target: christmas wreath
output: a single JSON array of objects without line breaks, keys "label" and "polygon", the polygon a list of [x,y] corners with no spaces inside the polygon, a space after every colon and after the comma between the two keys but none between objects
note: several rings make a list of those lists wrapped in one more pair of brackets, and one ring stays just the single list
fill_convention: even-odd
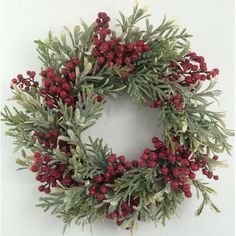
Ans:
[{"label": "christmas wreath", "polygon": [[[6,106],[2,114],[2,120],[11,126],[7,133],[15,139],[16,150],[22,149],[22,157],[16,161],[24,169],[29,169],[36,174],[36,180],[41,183],[38,190],[47,194],[40,198],[39,206],[46,210],[51,209],[53,213],[64,221],[66,227],[73,221],[78,224],[90,223],[101,216],[112,220],[122,228],[133,230],[138,221],[151,221],[165,223],[175,212],[179,204],[186,198],[191,198],[193,188],[202,195],[202,202],[196,214],[200,214],[206,204],[219,213],[218,209],[212,202],[209,195],[216,192],[195,176],[201,173],[210,179],[218,180],[218,176],[213,173],[215,167],[226,165],[218,159],[218,153],[230,152],[231,146],[227,141],[229,136],[234,134],[226,128],[222,119],[224,114],[209,110],[210,99],[215,100],[221,91],[214,89],[219,69],[208,70],[204,57],[189,50],[189,33],[175,25],[173,20],[165,20],[156,28],[150,24],[145,8],[141,9],[136,4],[131,15],[127,17],[120,13],[121,19],[117,21],[121,31],[119,35],[109,27],[110,18],[106,13],[100,12],[95,22],[89,25],[82,21],[81,26],[76,26],[72,33],[67,27],[59,39],[50,32],[46,41],[35,41],[43,67],[39,75],[39,82],[35,80],[36,75],[35,71],[27,71],[27,76],[19,75],[12,80],[11,87],[14,94],[13,98],[23,109],[13,108],[14,113]],[[162,138],[155,137],[151,139],[152,147],[146,147],[140,155],[140,159],[131,161],[122,155],[118,156],[99,138],[95,139],[89,138],[89,143],[82,143],[81,133],[93,125],[102,114],[103,104],[112,97],[116,98],[125,93],[129,94],[138,106],[148,106],[159,111],[163,132]],[[146,18],[146,29],[138,27],[137,22]],[[29,149],[30,153],[23,150]]]}]

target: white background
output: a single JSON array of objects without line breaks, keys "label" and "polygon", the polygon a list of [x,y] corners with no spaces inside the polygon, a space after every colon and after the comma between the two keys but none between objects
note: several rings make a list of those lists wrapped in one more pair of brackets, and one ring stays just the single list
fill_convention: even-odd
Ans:
[{"label": "white background", "polygon": [[[1,94],[2,105],[7,103],[6,99],[10,96],[9,81],[18,73],[23,73],[27,70],[40,70],[41,64],[37,57],[33,39],[45,39],[48,31],[53,30],[58,34],[64,25],[71,27],[79,23],[81,16],[88,24],[96,18],[97,11],[106,11],[114,20],[118,15],[119,10],[130,15],[133,2],[129,0],[112,1],[108,0],[67,0],[1,0],[2,33]],[[155,26],[160,23],[165,13],[169,17],[176,17],[178,23],[186,28],[195,36],[192,40],[192,49],[205,56],[210,67],[220,67],[221,73],[218,88],[222,89],[224,93],[220,98],[221,107],[214,105],[212,109],[227,111],[226,123],[229,128],[234,128],[234,69],[234,57],[233,0],[152,0],[140,1],[142,5],[148,4],[152,15],[151,20]],[[6,127],[2,126],[1,160],[2,194],[2,236],[29,236],[33,235],[56,236],[61,235],[63,225],[61,221],[48,213],[44,213],[38,208],[34,207],[40,195],[37,190],[38,183],[33,180],[34,176],[28,171],[16,172],[15,158],[21,153],[12,154],[12,139],[5,136]],[[163,227],[159,225],[155,228],[153,224],[140,223],[136,236],[146,235],[198,236],[233,236],[234,186],[233,158],[224,154],[221,159],[228,159],[229,168],[216,170],[221,180],[211,183],[220,194],[212,198],[221,210],[221,214],[215,214],[206,207],[200,217],[195,217],[194,212],[201,201],[194,198],[185,201],[179,208],[179,218],[175,216]],[[158,114],[148,109],[139,110],[126,96],[117,102],[107,103],[104,115],[99,121],[88,133],[93,137],[104,137],[104,141],[116,152],[127,155],[131,159],[138,159],[141,151],[146,145],[150,144],[150,138],[154,135],[160,135],[161,129],[158,125]],[[92,225],[93,236],[120,236],[131,235],[127,232],[118,231],[112,223],[99,220]],[[80,227],[73,225],[64,235],[69,236],[76,235],[85,236],[91,234],[88,226],[83,232]]]}]

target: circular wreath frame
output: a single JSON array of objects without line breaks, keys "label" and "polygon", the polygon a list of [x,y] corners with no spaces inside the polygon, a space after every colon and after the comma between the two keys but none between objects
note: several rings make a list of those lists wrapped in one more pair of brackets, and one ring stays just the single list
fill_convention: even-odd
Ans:
[{"label": "circular wreath frame", "polygon": [[[16,150],[22,149],[22,158],[16,159],[19,165],[36,173],[36,180],[42,183],[38,190],[49,195],[41,197],[39,205],[45,210],[52,209],[52,213],[63,219],[66,228],[73,220],[79,224],[91,223],[100,216],[112,219],[122,228],[133,230],[139,221],[152,221],[165,223],[175,212],[178,206],[184,199],[192,196],[191,188],[195,187],[197,191],[202,193],[203,201],[195,214],[200,215],[205,203],[218,212],[218,208],[211,202],[210,195],[215,191],[196,177],[196,173],[201,172],[210,179],[219,179],[213,172],[215,166],[224,166],[223,162],[218,160],[218,153],[231,150],[231,145],[227,141],[229,136],[233,135],[232,131],[225,128],[222,120],[223,114],[208,110],[209,99],[215,99],[221,92],[214,88],[219,69],[208,70],[204,57],[190,51],[187,31],[176,26],[173,20],[165,20],[156,28],[150,24],[146,10],[136,5],[128,18],[122,14],[118,24],[122,32],[119,38],[109,25],[110,17],[104,12],[99,13],[95,23],[88,25],[82,21],[82,28],[77,25],[72,33],[67,27],[59,39],[50,32],[47,41],[35,40],[39,57],[43,63],[43,68],[40,74],[42,84],[35,80],[36,73],[28,70],[26,78],[20,74],[12,80],[13,99],[22,106],[21,110],[14,108],[14,115],[6,105],[2,113],[3,119],[11,127],[7,134],[15,138]],[[157,136],[152,138],[153,147],[144,149],[139,160],[128,161],[124,156],[118,156],[99,138],[94,140],[90,138],[87,144],[81,142],[81,133],[93,125],[100,116],[106,99],[118,97],[127,92],[139,106],[148,105],[152,109],[159,109],[163,132],[162,142]],[[146,17],[146,29],[141,29],[136,24]],[[34,154],[26,153],[23,149],[29,149]]]}]

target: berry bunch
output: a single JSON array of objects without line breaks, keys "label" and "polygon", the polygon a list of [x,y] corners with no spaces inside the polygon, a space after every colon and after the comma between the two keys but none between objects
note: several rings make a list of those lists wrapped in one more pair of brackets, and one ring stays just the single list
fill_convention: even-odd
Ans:
[{"label": "berry bunch", "polygon": [[53,129],[49,129],[47,133],[44,134],[37,131],[34,132],[34,135],[36,139],[42,147],[46,150],[50,149],[52,150],[56,148],[57,144],[58,137],[59,135],[57,130]]},{"label": "berry bunch", "polygon": [[[18,74],[17,77],[12,79],[11,82],[12,84],[16,85],[24,91],[29,91],[30,89],[30,87],[35,87],[36,89],[39,85],[38,81],[36,81],[34,80],[36,73],[33,71],[28,71],[26,72],[29,77],[28,78],[24,78],[22,74]],[[11,87],[12,89],[12,86]]]},{"label": "berry bunch", "polygon": [[73,86],[75,85],[76,77],[75,68],[80,65],[80,60],[76,58],[68,61],[65,67],[61,68],[59,75],[55,72],[54,68],[50,67],[46,68],[46,70],[41,71],[41,75],[43,78],[43,84],[40,91],[41,95],[45,98],[46,105],[50,108],[56,107],[58,103],[59,99],[60,99],[66,104],[69,106],[74,104],[75,102],[74,94],[74,90]]},{"label": "berry bunch", "polygon": [[178,111],[182,111],[184,107],[184,104],[182,100],[182,96],[180,94],[176,94],[174,97],[174,95],[170,95],[170,96],[167,101],[163,101],[160,99],[155,100],[154,102],[149,105],[149,107],[153,108],[157,108],[161,106],[162,105],[172,106]]},{"label": "berry bunch", "polygon": [[[151,154],[154,153],[149,149],[145,149],[141,157],[141,158],[146,164],[151,162],[153,160],[157,162],[157,164],[161,169],[161,173],[164,177],[164,182],[171,182],[174,191],[182,190],[187,198],[192,196],[190,189],[190,184],[188,183],[188,179],[192,180],[196,178],[196,174],[194,173],[202,169],[204,173],[209,173],[209,178],[213,176],[212,172],[207,167],[208,162],[208,158],[206,154],[200,159],[195,158],[193,154],[182,146],[178,146],[175,156],[172,152],[171,149],[167,148],[165,143],[161,141],[155,136],[152,140],[153,145],[156,149],[154,152],[156,155]],[[212,158],[217,161],[216,155]],[[218,176],[213,179],[217,180]]]},{"label": "berry bunch", "polygon": [[121,225],[123,222],[125,217],[129,216],[130,215],[134,212],[135,209],[133,209],[139,205],[139,197],[133,198],[135,197],[131,197],[129,202],[127,201],[122,201],[120,204],[120,209],[117,209],[109,213],[108,211],[106,214],[106,218],[108,219],[112,219],[116,221],[117,225]]},{"label": "berry bunch", "polygon": [[88,195],[91,196],[96,197],[98,201],[103,201],[106,197],[105,193],[106,194],[112,193],[113,189],[109,187],[106,187],[106,184],[111,184],[117,178],[121,177],[125,171],[130,169],[132,168],[132,164],[130,161],[126,161],[125,157],[123,156],[116,157],[115,153],[110,155],[108,156],[107,161],[107,165],[103,173],[100,175],[95,176],[94,181],[91,185],[88,190]]},{"label": "berry bunch", "polygon": [[[102,201],[108,196],[114,192],[112,188],[105,186],[108,184],[112,184],[116,178],[120,178],[125,172],[134,168],[158,168],[159,174],[163,176],[163,181],[167,183],[170,182],[174,191],[183,191],[186,197],[191,197],[192,195],[190,187],[189,180],[193,180],[197,177],[195,173],[201,169],[203,174],[210,178],[218,179],[218,176],[213,174],[208,168],[208,158],[206,154],[200,159],[195,158],[193,154],[188,150],[183,147],[184,146],[179,145],[175,154],[173,152],[170,148],[167,148],[166,144],[158,139],[157,137],[153,137],[152,142],[155,149],[145,148],[142,153],[139,161],[135,160],[131,162],[126,160],[124,156],[120,156],[117,158],[115,154],[110,154],[107,159],[107,165],[104,172],[101,175],[95,176],[93,183],[90,186],[88,190],[88,196],[96,197],[98,201]],[[215,162],[218,158],[218,156],[214,156],[213,159]]]},{"label": "berry bunch", "polygon": [[187,87],[197,83],[201,81],[210,80],[219,74],[219,69],[216,68],[210,71],[208,71],[207,65],[204,57],[198,55],[194,52],[189,52],[182,61],[178,62],[171,61],[170,66],[171,70],[171,74],[167,76],[167,80],[168,79],[177,83],[178,83],[183,86]]},{"label": "berry bunch", "polygon": [[44,134],[37,131],[34,131],[34,135],[36,139],[42,147],[46,150],[52,150],[56,148],[58,143],[58,145],[59,149],[66,154],[70,154],[70,149],[75,146],[70,144],[62,140],[59,140],[59,143],[58,140],[59,135],[57,130],[53,129],[50,129]]},{"label": "berry bunch", "polygon": [[72,179],[71,175],[73,174],[69,173],[66,170],[66,166],[65,164],[51,163],[52,159],[52,157],[48,154],[43,155],[39,152],[35,152],[34,155],[34,162],[31,166],[31,171],[33,172],[37,172],[36,179],[38,181],[42,183],[44,183],[43,184],[39,186],[39,191],[47,193],[51,192],[51,188],[54,187],[60,187],[58,183],[60,183],[66,187],[73,186],[77,183]]},{"label": "berry bunch", "polygon": [[98,64],[97,67],[97,73],[105,65],[111,66],[114,65],[120,67],[128,67],[128,70],[120,77],[122,80],[127,78],[128,74],[135,70],[136,62],[140,59],[141,53],[150,51],[150,46],[141,39],[133,43],[131,42],[125,42],[127,43],[122,42],[122,38],[116,38],[112,36],[112,32],[109,26],[110,17],[105,13],[100,12],[96,21],[95,32],[92,41],[95,47],[93,51],[93,54]]}]

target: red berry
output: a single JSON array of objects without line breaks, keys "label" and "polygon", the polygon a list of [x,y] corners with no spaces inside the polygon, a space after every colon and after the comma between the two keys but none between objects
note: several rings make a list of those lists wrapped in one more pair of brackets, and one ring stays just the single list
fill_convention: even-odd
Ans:
[{"label": "red berry", "polygon": [[121,66],[122,64],[122,59],[118,58],[117,59],[116,57],[115,62],[117,66]]},{"label": "red berry", "polygon": [[47,87],[51,86],[52,82],[51,84],[51,80],[46,78],[47,79],[44,79],[43,83],[45,87]]},{"label": "red berry", "polygon": [[102,29],[101,31],[100,29],[100,34],[102,37],[106,37],[106,36],[108,33],[107,29]]},{"label": "red berry", "polygon": [[158,143],[159,141],[160,140],[156,137],[153,137],[152,139],[152,143]]},{"label": "red berry", "polygon": [[170,176],[165,176],[164,180],[165,178],[165,182],[169,182],[171,180]]},{"label": "red berry", "polygon": [[44,188],[44,192],[46,193],[50,193],[50,188]]},{"label": "red berry", "polygon": [[105,192],[106,194],[107,190],[106,186],[101,186],[100,188],[100,192],[104,194]]},{"label": "red berry", "polygon": [[167,175],[169,171],[170,170],[166,167],[163,167],[162,169],[162,173],[163,175]]},{"label": "red berry", "polygon": [[43,161],[47,163],[51,161],[51,157],[49,155],[45,155],[43,158]]},{"label": "red berry", "polygon": [[59,164],[59,168],[57,169],[61,172],[64,172],[65,168],[66,170],[66,165],[64,164]]},{"label": "red berry", "polygon": [[119,156],[118,158],[120,163],[124,163],[125,161],[125,156],[121,155],[123,156]]},{"label": "red berry", "polygon": [[186,193],[185,191],[185,197],[190,198],[192,197],[192,195],[191,191],[187,191]]},{"label": "red berry", "polygon": [[220,158],[216,155],[214,155],[213,158],[213,160],[218,160]]},{"label": "red berry", "polygon": [[136,54],[132,54],[131,58],[133,61],[137,61],[139,59],[139,55],[135,53]]},{"label": "red berry", "polygon": [[144,168],[145,166],[146,168],[147,164],[145,161],[141,161],[139,165],[140,165],[140,167]]},{"label": "red berry", "polygon": [[124,60],[124,62],[126,65],[130,65],[132,61],[131,60],[129,57],[126,57]]},{"label": "red berry", "polygon": [[166,157],[166,153],[163,151],[159,153],[159,158],[164,159]]},{"label": "red berry", "polygon": [[78,188],[79,187],[83,187],[85,184],[85,183],[80,181],[78,182],[77,183]]},{"label": "red berry", "polygon": [[12,81],[10,81],[14,84],[17,84],[18,80],[17,82],[17,79],[12,79]]},{"label": "red berry", "polygon": [[186,177],[182,176],[180,179],[181,182],[184,183],[187,181]]},{"label": "red berry", "polygon": [[37,158],[36,160],[35,158],[35,163],[40,164],[42,163],[42,158]]},{"label": "red berry", "polygon": [[109,180],[110,176],[111,178],[111,173],[107,172],[106,173],[105,171],[104,176],[106,179],[106,181]]},{"label": "red berry", "polygon": [[156,162],[152,161],[150,161],[148,165],[150,168],[155,168],[156,164]]},{"label": "red berry", "polygon": [[39,169],[38,165],[35,165],[35,164],[31,166],[31,171],[33,172],[37,172]]},{"label": "red berry", "polygon": [[89,196],[94,196],[96,193],[96,187],[92,185],[91,185],[88,190],[89,192]]},{"label": "red berry", "polygon": [[149,154],[151,151],[151,149],[147,148],[145,148],[144,151],[144,153]]},{"label": "red berry", "polygon": [[180,173],[181,172],[177,169],[173,169],[173,171],[172,172],[174,177],[179,177]]},{"label": "red berry", "polygon": [[144,40],[138,40],[136,43],[137,46],[143,46],[144,44]]},{"label": "red berry", "polygon": [[189,178],[193,180],[194,178],[195,180],[196,176],[194,173],[190,172],[189,174]]},{"label": "red berry", "polygon": [[48,78],[53,78],[55,75],[54,71],[50,71],[47,75]]},{"label": "red berry", "polygon": [[203,175],[207,175],[208,173],[207,169],[203,169],[202,171]]},{"label": "red berry", "polygon": [[170,155],[169,157],[169,161],[173,164],[176,160],[176,157],[174,155]]},{"label": "red berry", "polygon": [[62,99],[67,97],[67,93],[65,91],[61,91],[60,94],[60,96]]},{"label": "red berry", "polygon": [[67,68],[71,70],[74,70],[75,67],[73,62],[68,62],[66,65]]},{"label": "red berry", "polygon": [[190,185],[188,184],[183,184],[183,189],[186,193],[187,192],[190,190]]},{"label": "red berry", "polygon": [[147,44],[145,44],[145,46],[144,44],[142,48],[144,52],[146,52],[150,51],[150,46]]},{"label": "red berry", "polygon": [[216,75],[220,74],[219,73],[219,69],[218,68],[214,68],[213,71],[215,74]]},{"label": "red berry", "polygon": [[45,186],[44,185],[40,185],[42,186],[38,186],[40,187],[38,188],[40,192],[43,192],[45,188]]},{"label": "red berry", "polygon": [[35,152],[34,154],[34,158],[36,158],[36,159],[41,157],[41,153],[39,152]]},{"label": "red berry", "polygon": [[101,183],[103,181],[103,177],[100,175],[96,176],[95,179],[96,183]]},{"label": "red berry", "polygon": [[48,171],[48,167],[45,165],[43,165],[40,170],[45,173]]},{"label": "red berry", "polygon": [[39,86],[39,82],[37,81],[36,80],[33,84],[34,87],[38,87]]},{"label": "red berry", "polygon": [[99,57],[97,61],[98,61],[98,64],[103,65],[105,63],[105,59],[102,55],[101,57]]},{"label": "red berry", "polygon": [[42,176],[40,175],[38,175],[34,178],[38,181],[41,181],[42,180]]},{"label": "red berry", "polygon": [[182,159],[181,162],[184,166],[189,166],[189,161],[186,159]]},{"label": "red berry", "polygon": [[62,68],[61,71],[62,76],[63,75],[67,75],[68,74],[68,70],[66,68]]},{"label": "red berry", "polygon": [[210,180],[213,176],[212,173],[209,172],[207,175],[207,176]]},{"label": "red berry", "polygon": [[190,168],[192,171],[198,171],[199,169],[198,165],[194,164],[196,163],[191,163]]},{"label": "red berry", "polygon": [[107,53],[107,56],[106,56],[108,60],[113,60],[114,56],[114,53],[112,52]]},{"label": "red berry", "polygon": [[101,193],[100,192],[97,196],[97,200],[99,201],[103,201],[105,199],[105,195]]},{"label": "red berry", "polygon": [[50,108],[52,108],[54,105],[54,101],[52,99],[48,99],[50,100],[46,101],[47,106]]},{"label": "red berry", "polygon": [[213,177],[214,180],[218,180],[219,178],[219,176],[215,175]]},{"label": "red berry", "polygon": [[63,83],[62,88],[68,92],[71,90],[71,85],[67,83]]},{"label": "red berry", "polygon": [[124,167],[122,165],[118,165],[117,167],[117,171],[120,173],[123,173],[124,171]]},{"label": "red berry", "polygon": [[111,215],[111,219],[116,219],[118,216],[119,215],[115,212],[112,212]]},{"label": "red berry", "polygon": [[66,176],[66,177],[62,179],[63,186],[64,185],[69,186],[72,182],[73,181],[71,177],[70,176]]},{"label": "red berry", "polygon": [[128,169],[132,167],[132,163],[130,161],[126,161],[124,164],[125,168]]},{"label": "red berry", "polygon": [[47,90],[45,89],[41,89],[40,91],[41,95],[46,95],[47,94]]},{"label": "red berry", "polygon": [[22,74],[18,74],[17,77],[17,78],[20,82],[23,78],[23,75]]},{"label": "red berry", "polygon": [[116,160],[116,155],[114,154],[110,154],[107,159],[108,159],[109,164],[110,163],[114,163]]},{"label": "red berry", "polygon": [[102,42],[100,46],[101,51],[106,52],[109,50],[109,44],[106,42]]},{"label": "red berry", "polygon": [[139,164],[138,161],[134,160],[132,162],[132,166],[134,167],[138,167]]},{"label": "red berry", "polygon": [[173,188],[176,189],[179,187],[179,182],[176,180],[175,179],[172,183]]},{"label": "red berry", "polygon": [[141,155],[141,160],[146,161],[148,160],[148,154],[144,153]]},{"label": "red berry", "polygon": [[151,161],[153,161],[157,160],[158,155],[156,155],[158,154],[154,152],[150,152],[149,155],[150,162]]},{"label": "red berry", "polygon": [[117,48],[118,52],[120,53],[124,53],[125,49],[124,45],[119,45]]}]

